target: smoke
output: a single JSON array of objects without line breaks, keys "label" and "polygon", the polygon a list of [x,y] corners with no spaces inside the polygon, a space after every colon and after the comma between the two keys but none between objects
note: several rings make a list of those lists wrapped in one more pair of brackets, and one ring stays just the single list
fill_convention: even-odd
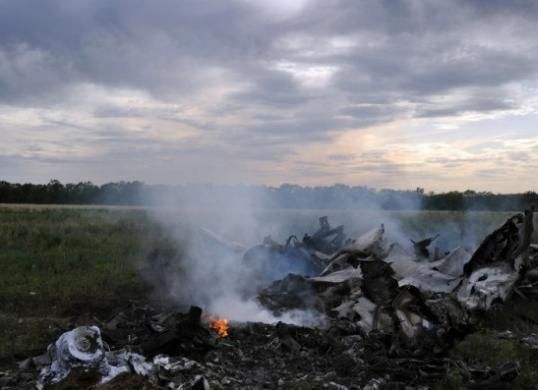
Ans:
[{"label": "smoke", "polygon": [[[274,224],[270,221],[264,220],[267,215],[259,206],[259,202],[254,193],[234,193],[230,191],[212,193],[216,204],[228,204],[227,208],[199,208],[194,199],[178,204],[176,208],[152,209],[150,215],[166,228],[166,233],[174,238],[180,248],[178,255],[171,259],[152,259],[151,272],[146,274],[147,279],[152,282],[162,296],[171,299],[180,305],[198,305],[211,314],[239,321],[254,321],[271,323],[281,321],[312,326],[315,322],[313,313],[303,312],[288,313],[281,317],[277,317],[259,305],[255,299],[256,292],[261,287],[259,277],[260,270],[254,265],[245,264],[243,257],[247,249],[262,242],[264,237],[270,234]],[[294,270],[290,261],[289,268],[269,270],[266,280],[274,280]],[[161,200],[163,204],[170,204],[171,198]],[[206,193],[202,197],[206,199],[211,195]],[[158,199],[151,199],[151,203],[157,203]]]},{"label": "smoke", "polygon": [[[302,311],[289,312],[285,316],[277,317],[259,305],[255,293],[273,280],[282,278],[289,272],[298,272],[294,262],[279,261],[275,266],[263,269],[263,278],[258,277],[261,269],[242,260],[246,249],[261,244],[266,235],[283,244],[289,236],[295,234],[300,240],[305,233],[312,233],[317,230],[319,216],[327,215],[332,226],[343,225],[348,238],[354,239],[381,224],[385,225],[385,236],[388,242],[397,242],[412,253],[411,239],[419,240],[440,233],[441,237],[435,243],[442,253],[459,245],[475,249],[483,236],[479,227],[487,230],[493,223],[484,224],[480,218],[471,219],[464,213],[422,212],[417,204],[410,205],[411,211],[384,211],[382,205],[369,201],[361,208],[350,210],[327,210],[269,209],[264,207],[265,198],[257,190],[249,191],[236,191],[231,187],[205,187],[207,191],[187,199],[183,198],[173,208],[169,206],[178,200],[173,197],[152,198],[148,203],[168,205],[168,208],[154,208],[150,214],[166,228],[166,234],[172,236],[180,248],[178,255],[171,259],[152,259],[152,271],[146,275],[162,295],[181,305],[199,305],[208,313],[238,321],[283,322],[306,325],[316,324],[316,317],[314,313]],[[213,208],[203,207],[211,197],[217,207]],[[203,199],[202,205],[197,203],[197,198]]]},{"label": "smoke", "polygon": [[237,321],[247,321],[268,323],[272,323],[279,321],[286,323],[305,326],[313,326],[320,325],[320,316],[311,311],[299,310],[292,310],[284,313],[278,317],[262,306],[254,300],[250,299],[243,299],[236,295],[228,295],[215,298],[207,308],[210,312],[222,317],[230,318]]}]

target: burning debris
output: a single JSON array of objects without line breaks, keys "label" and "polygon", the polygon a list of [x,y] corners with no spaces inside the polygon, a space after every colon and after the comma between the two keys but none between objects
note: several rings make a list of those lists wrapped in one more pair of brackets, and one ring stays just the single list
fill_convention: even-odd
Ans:
[{"label": "burning debris", "polygon": [[226,319],[221,319],[216,317],[210,316],[208,318],[209,324],[209,328],[217,332],[217,334],[221,337],[228,337],[229,335],[229,321]]},{"label": "burning debris", "polygon": [[[25,370],[40,369],[37,384],[40,388],[62,383],[82,370],[95,373],[94,388],[136,377],[148,388],[196,389],[285,388],[324,388],[347,389],[399,388],[403,386],[431,386],[444,377],[449,367],[460,364],[449,359],[447,353],[455,342],[471,332],[478,317],[496,304],[506,301],[514,291],[521,296],[538,296],[538,248],[530,243],[533,210],[514,216],[487,237],[473,254],[459,247],[441,257],[431,254],[428,247],[443,236],[437,235],[414,243],[410,249],[386,239],[383,224],[354,240],[346,239],[342,225],[332,229],[326,217],[321,217],[319,230],[299,240],[293,235],[282,245],[267,237],[262,244],[247,250],[239,244],[230,244],[217,235],[205,230],[203,234],[210,244],[242,256],[242,263],[248,266],[252,283],[243,293],[279,317],[298,311],[314,313],[318,326],[308,327],[286,324],[239,323],[202,313],[202,309],[192,306],[187,314],[171,311],[159,312],[150,307],[134,307],[97,326],[78,327],[65,333],[49,346],[47,358],[34,358],[20,368]],[[513,364],[495,369],[466,368],[467,380],[478,387],[510,381],[518,374],[518,366]],[[521,341],[534,347],[537,341],[534,334]]]}]

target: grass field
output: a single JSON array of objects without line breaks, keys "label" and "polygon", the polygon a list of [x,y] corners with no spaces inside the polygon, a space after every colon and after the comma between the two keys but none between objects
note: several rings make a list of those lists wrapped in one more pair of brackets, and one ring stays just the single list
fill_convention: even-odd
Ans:
[{"label": "grass field", "polygon": [[143,264],[145,256],[154,248],[165,248],[169,251],[175,251],[162,227],[150,220],[145,212],[136,210],[20,208],[0,208],[0,361],[7,361],[43,350],[57,327],[61,327],[69,317],[85,313],[106,315],[129,300],[143,297],[148,293],[138,270]]},{"label": "grass field", "polygon": [[[43,352],[48,344],[64,330],[76,324],[91,320],[94,315],[102,319],[115,312],[132,299],[147,299],[152,289],[143,282],[140,272],[149,253],[156,250],[173,259],[181,248],[171,236],[182,230],[177,227],[195,221],[236,239],[258,240],[265,234],[272,234],[278,240],[292,233],[311,232],[317,228],[317,218],[321,215],[329,215],[332,225],[343,224],[351,237],[383,221],[395,230],[418,237],[439,231],[448,240],[465,242],[471,245],[504,220],[511,213],[451,213],[447,212],[397,213],[330,211],[260,211],[238,216],[231,222],[228,217],[210,212],[148,211],[140,209],[125,209],[22,207],[0,207],[0,366],[12,364],[18,359]],[[495,367],[514,359],[520,362],[523,371],[516,383],[517,388],[536,388],[538,381],[538,352],[522,347],[517,340],[497,340],[493,330],[512,329],[519,337],[538,330],[538,305],[533,302],[518,302],[488,315],[480,325],[481,331],[469,337],[453,351],[453,355]],[[460,388],[462,379],[456,368],[448,374],[444,388]],[[239,229],[243,220],[254,226],[248,237]],[[521,313],[534,319],[535,323],[521,320]],[[535,231],[534,242],[538,242]]]}]

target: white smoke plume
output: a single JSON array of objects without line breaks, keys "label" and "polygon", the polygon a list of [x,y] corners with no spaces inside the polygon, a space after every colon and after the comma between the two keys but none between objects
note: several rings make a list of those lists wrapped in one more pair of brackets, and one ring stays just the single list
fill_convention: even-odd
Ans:
[{"label": "white smoke plume", "polygon": [[[480,235],[473,230],[465,231],[461,226],[469,222],[466,217],[447,222],[447,215],[436,217],[420,211],[397,212],[383,211],[379,205],[369,203],[359,210],[272,210],[263,208],[263,201],[254,193],[242,192],[240,196],[232,191],[215,191],[211,194],[201,194],[205,199],[213,195],[216,204],[229,206],[212,209],[197,207],[196,199],[184,200],[174,208],[152,210],[152,216],[165,226],[181,247],[181,254],[164,265],[157,263],[159,278],[153,278],[161,292],[181,305],[199,305],[207,312],[233,320],[242,321],[274,322],[281,321],[298,324],[312,325],[315,321],[315,314],[302,312],[287,313],[285,317],[277,317],[259,305],[255,298],[256,290],[263,287],[254,276],[250,267],[242,261],[246,249],[262,243],[264,237],[269,235],[278,242],[284,243],[290,234],[295,234],[300,240],[305,233],[313,233],[318,227],[318,217],[327,215],[332,226],[343,225],[348,238],[355,239],[365,232],[383,223],[385,227],[385,236],[389,242],[397,242],[412,251],[410,238],[417,240],[440,233],[441,237],[435,244],[443,251],[464,244],[468,247],[476,247]],[[274,279],[283,278],[282,270],[275,270]],[[163,199],[161,203],[171,205],[171,199]],[[158,200],[152,199],[151,203],[156,204]]]}]

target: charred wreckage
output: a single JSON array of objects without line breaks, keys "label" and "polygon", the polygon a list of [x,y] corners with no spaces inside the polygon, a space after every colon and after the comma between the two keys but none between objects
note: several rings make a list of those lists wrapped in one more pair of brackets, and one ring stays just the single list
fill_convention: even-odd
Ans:
[{"label": "charred wreckage", "polygon": [[[253,270],[256,288],[251,291],[259,303],[277,316],[296,310],[307,311],[319,319],[318,326],[306,327],[279,322],[274,324],[232,322],[208,316],[194,305],[188,313],[157,310],[151,307],[133,305],[110,320],[69,330],[52,343],[45,354],[21,362],[19,373],[3,380],[5,388],[88,388],[117,389],[121,388],[168,389],[320,388],[337,389],[428,388],[445,376],[450,360],[447,353],[453,344],[473,331],[475,322],[484,313],[513,296],[533,297],[538,291],[538,246],[531,244],[534,209],[510,217],[504,224],[487,236],[473,253],[459,247],[441,255],[428,249],[438,236],[412,242],[411,249],[385,239],[383,224],[354,240],[346,238],[343,226],[331,227],[326,216],[320,219],[320,230],[299,240],[293,235],[282,245],[267,237],[262,244],[246,250],[230,246],[206,230],[204,234],[225,250],[242,252],[243,262]],[[486,371],[469,369],[466,380],[480,389],[501,381],[509,381],[517,375],[517,364],[510,365]],[[277,281],[269,271],[282,271]]]}]

